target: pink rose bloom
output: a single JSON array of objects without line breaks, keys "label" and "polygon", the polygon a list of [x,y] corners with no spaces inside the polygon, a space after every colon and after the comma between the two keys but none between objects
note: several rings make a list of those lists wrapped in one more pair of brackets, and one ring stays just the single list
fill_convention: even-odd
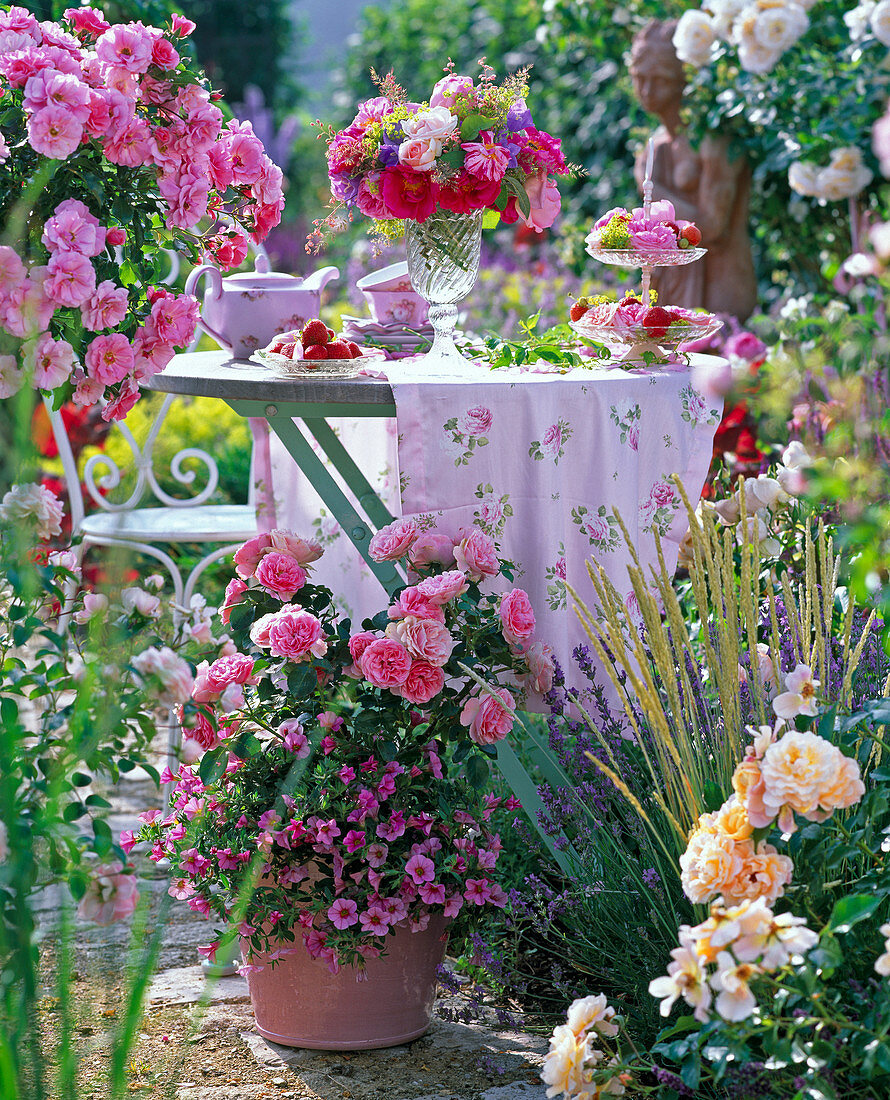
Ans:
[{"label": "pink rose bloom", "polygon": [[[103,146],[103,151],[107,159],[115,164],[132,167],[138,167],[151,162],[151,129],[142,118],[133,118],[124,126],[116,131],[111,138],[106,140]],[[159,182],[159,189],[164,193],[164,180]]]},{"label": "pink rose bloom", "polygon": [[119,24],[109,27],[99,38],[95,47],[96,56],[113,69],[122,69],[128,72],[138,74],[146,72],[152,62],[153,36],[141,22]]},{"label": "pink rose bloom", "polygon": [[92,264],[86,256],[75,252],[57,252],[51,256],[47,266],[49,275],[44,282],[44,290],[51,300],[59,305],[74,307],[80,306],[91,297],[96,287],[96,275]]},{"label": "pink rose bloom", "polygon": [[234,133],[226,139],[225,134],[222,139],[227,140],[229,154],[235,185],[251,184],[256,182],[262,174],[264,169],[263,159],[264,153],[263,146],[259,139],[250,131]]},{"label": "pink rose bloom", "polygon": [[561,209],[561,197],[557,185],[554,180],[548,177],[545,170],[541,169],[534,175],[525,180],[524,185],[530,201],[531,207],[529,214],[525,219],[526,225],[538,232],[548,229],[554,222]]},{"label": "pink rose bloom", "polygon": [[303,567],[319,559],[324,552],[318,541],[305,539],[288,530],[280,529],[273,529],[269,534],[272,549],[291,556]]},{"label": "pink rose bloom", "polygon": [[28,141],[35,151],[51,159],[64,160],[79,147],[83,133],[83,126],[66,108],[57,106],[47,106],[31,115],[28,120]]},{"label": "pink rose bloom", "polygon": [[492,744],[506,737],[514,725],[515,701],[507,688],[496,688],[494,692],[495,698],[488,694],[472,696],[465,704],[461,712],[460,719],[461,723],[468,727],[471,740],[480,745]]},{"label": "pink rose bloom", "polygon": [[388,610],[388,618],[395,620],[411,615],[419,619],[432,619],[438,622],[444,622],[445,617],[441,607],[420,593],[419,586],[407,587],[401,592],[398,600]]},{"label": "pink rose bloom", "polygon": [[81,125],[85,123],[89,115],[90,90],[77,76],[61,72],[45,69],[29,78],[25,86],[23,103],[26,111],[33,113],[49,106],[63,108]]},{"label": "pink rose bloom", "polygon": [[212,702],[220,696],[229,685],[253,683],[253,659],[243,654],[237,653],[230,656],[221,657],[208,666],[203,661],[196,673],[192,695],[195,702],[202,703]]},{"label": "pink rose bloom", "polygon": [[112,385],[123,380],[132,370],[134,365],[133,351],[126,337],[120,333],[113,333],[109,335],[97,336],[92,340],[87,350],[84,361],[87,373],[93,378],[105,385]]},{"label": "pink rose bloom", "polygon": [[455,74],[449,74],[435,83],[429,102],[431,108],[442,106],[452,109],[454,99],[458,96],[472,96],[474,92],[474,83],[471,77]]},{"label": "pink rose bloom", "polygon": [[364,631],[350,637],[348,645],[353,661],[358,663],[365,650],[372,642],[377,641],[380,636],[370,631]]},{"label": "pink rose bloom", "polygon": [[525,654],[528,667],[528,674],[525,681],[529,688],[539,693],[543,694],[551,690],[555,668],[551,649],[546,643],[536,642],[529,646]]},{"label": "pink rose bloom", "polygon": [[364,215],[378,219],[387,219],[393,216],[382,197],[381,182],[382,171],[374,170],[365,175],[360,181],[359,188],[355,201],[358,208]]},{"label": "pink rose bloom", "polygon": [[520,589],[514,589],[501,597],[499,612],[503,636],[510,646],[523,651],[534,632],[535,624],[535,616],[527,593]]},{"label": "pink rose bloom", "polygon": [[51,253],[58,251],[73,251],[91,257],[100,253],[105,248],[105,230],[82,202],[75,200],[66,200],[58,205],[54,212],[45,224],[42,236],[43,243]]},{"label": "pink rose bloom", "polygon": [[26,277],[26,270],[23,262],[16,251],[8,245],[1,245],[0,250],[0,293],[10,292],[23,283]]},{"label": "pink rose bloom", "polygon": [[489,408],[480,405],[466,410],[458,419],[458,428],[461,433],[467,436],[476,437],[486,436],[491,429],[493,417]]},{"label": "pink rose bloom", "polygon": [[752,362],[762,358],[766,352],[766,345],[754,334],[745,329],[728,338],[724,345],[722,354],[726,356],[732,355]]},{"label": "pink rose bloom", "polygon": [[25,354],[25,362],[33,367],[33,383],[37,389],[52,390],[63,384],[71,374],[73,363],[73,349],[70,344],[63,340],[54,340],[49,333],[43,333]]},{"label": "pink rose bloom", "polygon": [[89,35],[96,38],[110,28],[110,24],[105,19],[101,12],[91,7],[69,8],[64,11],[64,18],[73,25],[76,33]]},{"label": "pink rose bloom", "polygon": [[132,378],[128,378],[123,384],[115,397],[106,404],[101,414],[104,421],[109,422],[124,419],[140,397],[140,391],[138,385]]},{"label": "pink rose bloom", "polygon": [[0,323],[13,335],[24,338],[42,331],[47,328],[56,308],[55,303],[49,298],[45,289],[45,278],[46,268],[31,268],[31,275],[0,299]]},{"label": "pink rose bloom", "polygon": [[477,582],[488,576],[495,576],[500,569],[494,541],[488,534],[474,527],[455,548],[455,557],[458,567],[469,575],[471,579]]},{"label": "pink rose bloom", "polygon": [[224,624],[228,624],[231,610],[235,606],[242,601],[243,593],[248,589],[247,584],[237,577],[230,580],[226,588],[223,603],[219,609],[219,615],[221,620]]},{"label": "pink rose bloom", "polygon": [[99,865],[92,868],[92,876],[78,908],[78,916],[101,926],[107,926],[117,921],[125,919],[132,914],[136,907],[139,896],[135,875],[124,873],[123,865],[118,861]]},{"label": "pink rose bloom", "polygon": [[80,368],[76,368],[71,378],[75,383],[75,388],[71,398],[74,403],[81,406],[88,406],[97,403],[102,396],[105,390],[104,384],[84,374]]},{"label": "pink rose bloom", "polygon": [[179,14],[172,14],[172,31],[180,37],[189,37],[196,28],[196,23],[186,17]]},{"label": "pink rose bloom", "polygon": [[628,225],[632,247],[639,251],[644,252],[664,250],[677,250],[678,246],[676,233],[670,227],[663,225],[655,225],[650,228],[639,228],[640,223],[632,222]]},{"label": "pink rose bloom", "polygon": [[289,554],[273,551],[262,558],[257,567],[255,576],[259,583],[283,602],[289,601],[305,585],[307,578],[305,572]]},{"label": "pink rose bloom", "polygon": [[387,627],[387,633],[405,646],[412,657],[424,660],[437,667],[442,667],[447,663],[454,646],[454,640],[445,624],[427,619],[418,619],[413,616],[408,616]]},{"label": "pink rose bloom", "polygon": [[247,541],[234,553],[234,561],[237,573],[243,580],[247,580],[254,576],[256,568],[260,560],[271,548],[271,537],[269,533],[261,533]]},{"label": "pink rose bloom", "polygon": [[129,302],[128,293],[125,287],[117,286],[110,280],[105,280],[99,284],[91,298],[81,306],[81,315],[85,329],[95,332],[115,328],[126,318]]},{"label": "pink rose bloom", "polygon": [[421,172],[429,172],[435,167],[437,157],[441,151],[441,143],[433,139],[427,138],[413,138],[400,144],[398,152],[399,163],[403,166]]},{"label": "pink rose bloom", "polygon": [[617,306],[613,316],[612,323],[616,332],[622,334],[628,334],[639,328],[641,315],[645,312],[645,308],[641,302],[633,298],[624,298]]},{"label": "pink rose bloom", "polygon": [[309,612],[301,609],[296,611],[284,610],[274,615],[269,625],[269,647],[272,654],[283,657],[291,662],[298,663],[313,657],[323,657],[327,650],[327,644],[321,622]]},{"label": "pink rose bloom", "polygon": [[541,440],[540,449],[545,456],[553,458],[558,455],[563,442],[562,431],[558,424],[554,424],[549,428]]},{"label": "pink rose bloom", "polygon": [[161,291],[153,301],[149,324],[152,331],[162,343],[184,347],[192,339],[198,319],[199,311],[197,300],[190,295],[177,295]]},{"label": "pink rose bloom", "polygon": [[180,56],[174,47],[164,38],[157,38],[153,44],[151,56],[152,64],[165,71],[175,69],[179,62]]},{"label": "pink rose bloom", "polygon": [[388,638],[376,639],[365,648],[357,662],[365,678],[376,687],[385,688],[392,688],[405,684],[411,665],[411,657],[405,647]]},{"label": "pink rose bloom", "polygon": [[249,631],[249,636],[252,642],[258,647],[263,649],[269,648],[270,644],[269,629],[276,616],[276,613],[269,613],[254,622]]},{"label": "pink rose bloom", "polygon": [[435,666],[424,660],[418,660],[412,661],[406,680],[393,690],[404,698],[407,702],[418,705],[426,704],[443,690],[445,682],[445,677],[441,667]]},{"label": "pink rose bloom", "polygon": [[446,567],[454,564],[453,542],[450,537],[437,531],[428,531],[419,534],[409,551],[409,561],[414,567],[432,564],[440,564]]},{"label": "pink rose bloom", "polygon": [[15,356],[9,355],[0,355],[0,399],[5,399],[14,395],[23,387],[25,375]]},{"label": "pink rose bloom", "polygon": [[[439,606],[446,604],[468,590],[466,576],[460,569],[452,569],[442,574],[425,578],[418,583],[415,587],[416,592],[431,604]],[[454,556],[454,549],[453,545],[449,539],[452,559]]]},{"label": "pink rose bloom", "polygon": [[370,541],[369,548],[369,555],[376,562],[397,560],[404,556],[419,534],[416,522],[409,518],[400,518],[376,532]]}]

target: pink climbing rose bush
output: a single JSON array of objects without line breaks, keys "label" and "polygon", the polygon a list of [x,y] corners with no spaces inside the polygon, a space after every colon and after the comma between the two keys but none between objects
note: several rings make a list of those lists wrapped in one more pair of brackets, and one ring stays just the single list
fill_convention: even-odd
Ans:
[{"label": "pink climbing rose bush", "polygon": [[14,231],[0,249],[0,398],[11,397],[26,384],[84,406],[105,401],[104,419],[122,419],[138,398],[141,386],[192,340],[199,312],[196,300],[155,285],[170,266],[161,249],[228,267],[242,263],[250,241],[260,243],[279,220],[283,206],[282,172],[265,153],[249,122],[227,122],[205,77],[179,52],[196,25],[179,15],[161,28],[137,22],[111,25],[100,9],[70,7],[59,21],[40,21],[23,6],[0,8],[0,220]]},{"label": "pink climbing rose bush", "polygon": [[372,539],[371,556],[404,566],[410,581],[392,596],[389,606],[357,628],[337,615],[330,591],[311,579],[321,546],[279,529],[250,539],[235,554],[236,573],[220,612],[232,639],[232,651],[197,669],[190,701],[180,711],[185,728],[206,750],[200,760],[165,777],[174,787],[169,808],[145,814],[141,837],[156,862],[168,860],[173,869],[172,895],[214,920],[217,931],[205,950],[208,956],[237,934],[250,944],[247,971],[303,949],[331,967],[359,966],[387,949],[389,933],[400,927],[420,932],[433,918],[506,905],[506,895],[495,874],[501,846],[497,816],[519,804],[483,791],[496,743],[512,734],[518,706],[530,692],[549,690],[554,666],[545,642],[534,637],[534,612],[523,590],[494,591],[493,577],[510,579],[511,569],[487,534],[477,529],[437,533],[424,520],[402,519],[383,529]]}]

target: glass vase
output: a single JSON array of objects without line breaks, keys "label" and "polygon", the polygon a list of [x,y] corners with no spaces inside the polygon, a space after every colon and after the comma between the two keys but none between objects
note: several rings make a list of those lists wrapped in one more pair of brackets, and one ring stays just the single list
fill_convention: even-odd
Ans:
[{"label": "glass vase", "polygon": [[455,346],[453,335],[458,313],[456,305],[474,286],[479,269],[483,212],[458,213],[439,208],[422,223],[407,221],[406,238],[408,270],[413,289],[430,304],[429,316],[435,335],[433,345],[424,360],[428,363],[464,362],[465,358]]}]

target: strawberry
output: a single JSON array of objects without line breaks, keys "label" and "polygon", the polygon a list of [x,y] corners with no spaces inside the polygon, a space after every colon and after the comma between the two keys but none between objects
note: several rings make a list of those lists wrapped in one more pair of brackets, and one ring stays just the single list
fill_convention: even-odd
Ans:
[{"label": "strawberry", "polygon": [[648,336],[656,339],[664,336],[674,317],[667,309],[659,306],[653,306],[646,310],[642,316],[641,323]]},{"label": "strawberry", "polygon": [[323,345],[328,343],[329,337],[329,331],[325,325],[318,319],[311,319],[304,327],[302,331],[301,342],[304,349],[314,345]]},{"label": "strawberry", "polygon": [[325,345],[317,344],[313,344],[308,346],[304,346],[304,360],[324,360],[333,357],[328,354],[328,349]]},{"label": "strawberry", "polygon": [[358,344],[352,341],[348,341],[347,344],[352,358],[357,358],[362,357],[362,351]]},{"label": "strawberry", "polygon": [[335,333],[333,329],[329,328],[327,329],[328,335],[328,340],[330,341],[335,339]]},{"label": "strawberry", "polygon": [[292,341],[284,343],[277,349],[279,353],[291,359],[297,358],[299,357],[295,354],[296,348],[296,343]]},{"label": "strawberry", "polygon": [[328,359],[349,359],[353,357],[347,343],[342,340],[333,340],[327,346]]},{"label": "strawberry", "polygon": [[590,307],[590,302],[586,295],[573,302],[570,308],[570,317],[572,321],[577,321],[587,312]]},{"label": "strawberry", "polygon": [[702,237],[700,230],[693,223],[689,223],[680,230],[679,237],[679,243],[683,241],[687,241],[690,247],[696,247],[700,244]]}]

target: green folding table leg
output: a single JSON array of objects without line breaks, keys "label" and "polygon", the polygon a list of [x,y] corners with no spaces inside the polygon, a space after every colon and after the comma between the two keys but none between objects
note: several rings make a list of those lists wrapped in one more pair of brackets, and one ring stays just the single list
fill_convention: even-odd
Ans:
[{"label": "green folding table leg", "polygon": [[389,595],[407,583],[391,562],[376,562],[369,556],[368,547],[373,533],[368,522],[357,512],[290,416],[267,416],[270,426],[339,523],[345,533]]},{"label": "green folding table leg", "polygon": [[340,473],[349,489],[354,493],[360,505],[374,525],[379,529],[393,522],[394,518],[374,490],[365,476],[334,431],[325,419],[304,417],[303,422],[322,448],[336,470]]}]

